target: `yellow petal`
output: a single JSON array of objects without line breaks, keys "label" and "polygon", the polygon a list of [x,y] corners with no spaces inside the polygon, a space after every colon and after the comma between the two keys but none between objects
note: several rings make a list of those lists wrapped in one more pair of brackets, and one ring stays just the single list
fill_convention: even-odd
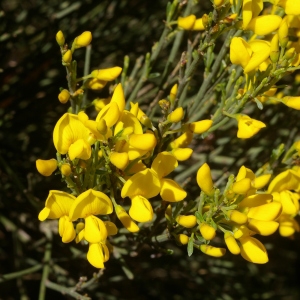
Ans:
[{"label": "yellow petal", "polygon": [[272,234],[278,229],[279,223],[274,221],[264,221],[260,220],[250,219],[248,223],[248,225],[249,229],[264,236],[267,236]]},{"label": "yellow petal", "polygon": [[140,222],[148,222],[152,220],[153,218],[153,211],[152,207],[150,203],[145,197],[139,195],[132,197],[132,203],[129,212],[129,214],[133,220]]},{"label": "yellow petal", "polygon": [[86,240],[90,243],[97,243],[105,241],[108,235],[106,227],[103,221],[95,216],[92,215],[85,218],[85,225],[84,236]]},{"label": "yellow petal", "polygon": [[186,17],[179,17],[178,20],[178,27],[179,27],[185,30],[192,30],[193,27],[196,20],[196,16],[194,15],[190,15]]},{"label": "yellow petal", "polygon": [[211,174],[210,168],[207,163],[204,163],[198,170],[196,179],[198,185],[205,194],[210,195],[214,192],[214,188],[212,179]]},{"label": "yellow petal", "polygon": [[268,193],[276,192],[280,192],[284,190],[298,190],[300,186],[300,177],[297,173],[292,170],[287,170],[277,175],[271,182],[268,189]]},{"label": "yellow petal", "polygon": [[232,233],[228,232],[226,232],[224,236],[224,238],[226,245],[227,246],[229,251],[233,254],[236,255],[240,254],[240,248],[237,242]]},{"label": "yellow petal", "polygon": [[115,127],[114,134],[114,135],[118,134],[121,130],[126,129],[127,133],[127,134],[132,133],[139,134],[143,134],[143,130],[141,125],[138,119],[131,113],[127,111],[123,111],[119,120]]},{"label": "yellow petal", "polygon": [[112,203],[109,197],[102,192],[89,189],[83,193],[78,196],[71,207],[69,216],[71,221],[75,221],[79,218],[84,218],[90,215],[103,215],[112,213],[113,209]]},{"label": "yellow petal", "polygon": [[96,118],[97,123],[98,121],[99,123],[100,119],[104,119],[106,123],[108,128],[109,128],[116,124],[121,114],[119,108],[118,104],[116,102],[112,102],[104,107],[98,114]]},{"label": "yellow petal", "polygon": [[229,219],[237,224],[241,224],[240,225],[247,223],[248,218],[247,217],[245,214],[240,212],[236,210],[231,210],[233,211],[228,211],[227,216],[228,214]]},{"label": "yellow petal", "polygon": [[176,148],[178,149],[173,149],[171,152],[175,157],[178,161],[184,161],[190,158],[193,152],[193,149],[189,148]]},{"label": "yellow petal", "polygon": [[104,221],[105,226],[107,230],[108,235],[110,236],[111,235],[116,235],[118,233],[118,229],[114,223],[109,221]]},{"label": "yellow petal", "polygon": [[262,189],[269,181],[271,177],[271,174],[265,174],[255,178],[254,183],[255,184],[253,184],[256,189]]},{"label": "yellow petal", "polygon": [[287,106],[294,109],[299,110],[300,110],[300,97],[297,97],[287,96],[282,98],[282,102]]},{"label": "yellow petal", "polygon": [[181,121],[184,115],[184,112],[182,107],[179,107],[177,108],[168,115],[167,120],[172,123],[177,123]]},{"label": "yellow petal", "polygon": [[282,22],[282,18],[280,16],[276,15],[263,15],[254,18],[251,20],[246,29],[246,30],[250,30],[254,31],[255,34],[260,35],[266,35],[271,33],[275,31],[279,28],[280,23]]},{"label": "yellow petal", "polygon": [[[280,193],[280,201],[282,205],[282,213],[284,214],[288,214],[293,215],[298,213],[299,207],[298,199],[297,198],[295,202],[293,198],[293,193],[292,193],[288,191],[283,191],[281,192]],[[297,205],[297,206],[295,205],[296,203]]]},{"label": "yellow petal", "polygon": [[221,257],[225,255],[226,251],[227,250],[223,248],[219,248],[204,244],[199,246],[200,250],[207,255],[215,257]]},{"label": "yellow petal", "polygon": [[207,131],[212,125],[213,121],[211,120],[200,120],[202,121],[193,122],[189,124],[189,129],[195,134],[201,134]]},{"label": "yellow petal", "polygon": [[53,219],[57,219],[63,216],[67,216],[68,215],[72,205],[76,198],[72,195],[69,194],[65,192],[54,190],[50,190],[47,198],[45,204],[45,208],[40,212],[39,216],[39,220],[43,222],[46,218]]},{"label": "yellow petal", "polygon": [[57,163],[56,159],[45,160],[39,159],[37,160],[36,161],[36,167],[39,173],[44,176],[50,176],[57,168]]},{"label": "yellow petal", "polygon": [[170,147],[174,149],[175,148],[187,147],[191,142],[193,138],[193,134],[189,129],[188,131],[184,133],[172,142],[170,143]]},{"label": "yellow petal", "polygon": [[170,179],[162,179],[161,182],[161,189],[160,194],[163,200],[169,202],[175,202],[182,201],[187,195],[186,191],[179,186],[174,180]]},{"label": "yellow petal", "polygon": [[[121,83],[119,83],[114,90],[111,101],[111,103],[114,102],[118,105],[120,113],[121,111],[122,113],[125,107],[125,98],[123,89]],[[120,69],[122,70],[121,67]]]},{"label": "yellow petal", "polygon": [[245,178],[240,180],[239,181],[234,183],[232,187],[232,191],[237,194],[247,194],[251,187],[251,180],[249,178]]},{"label": "yellow petal", "polygon": [[75,39],[76,48],[84,47],[88,46],[91,42],[92,38],[92,35],[90,31],[86,31],[84,32]]},{"label": "yellow petal", "polygon": [[114,67],[110,68],[97,70],[92,71],[91,74],[93,77],[98,79],[99,80],[106,81],[110,81],[114,80],[119,76],[122,71],[122,68],[118,67]]},{"label": "yellow petal", "polygon": [[248,63],[252,54],[252,51],[250,47],[246,41],[239,37],[235,37],[231,39],[230,50],[230,59],[233,64],[241,65],[244,69]]},{"label": "yellow petal", "polygon": [[145,170],[137,173],[130,177],[126,182],[123,187],[121,191],[121,194],[122,198],[129,197],[131,198],[137,195],[139,195],[143,196],[147,198],[151,198],[154,197],[159,194],[161,187],[161,185],[156,173],[149,169]]},{"label": "yellow petal", "polygon": [[118,205],[115,207],[116,213],[118,218],[126,229],[131,232],[138,232],[139,230],[139,228],[136,223],[134,223],[130,216],[127,213],[120,205]]},{"label": "yellow petal", "polygon": [[255,207],[251,207],[248,212],[247,216],[249,217],[247,218],[251,218],[264,221],[272,221],[279,217],[279,214],[280,216],[282,210],[282,206],[281,203],[277,202],[272,202],[270,203]]},{"label": "yellow petal", "polygon": [[254,194],[256,195],[252,195],[245,198],[240,202],[238,206],[239,208],[254,207],[260,206],[271,202],[273,198],[272,195],[268,194]]},{"label": "yellow petal", "polygon": [[110,159],[111,163],[119,169],[124,170],[127,166],[129,162],[128,152],[127,154],[126,152],[120,153],[116,152],[112,152],[110,155]]},{"label": "yellow petal", "polygon": [[70,160],[74,160],[75,158],[79,158],[85,160],[89,159],[91,156],[91,148],[90,144],[82,139],[80,139],[71,144],[68,152]]},{"label": "yellow petal", "polygon": [[165,151],[159,153],[154,160],[151,166],[151,169],[157,174],[158,178],[162,178],[166,176],[172,172],[178,165],[178,163],[176,159],[171,153]]},{"label": "yellow petal", "polygon": [[188,243],[189,239],[189,237],[187,235],[183,234],[179,234],[177,237],[177,239],[179,242],[180,243],[183,245],[186,245]]},{"label": "yellow petal", "polygon": [[241,256],[246,260],[255,263],[259,264],[263,264],[268,262],[268,255],[266,250],[263,244],[258,240],[252,237],[243,237],[239,239],[239,240],[241,244],[240,249],[241,247]]},{"label": "yellow petal", "polygon": [[68,216],[64,216],[59,219],[59,233],[62,238],[62,242],[64,243],[68,243],[74,240],[76,235],[76,234],[73,223],[69,221],[69,217]]},{"label": "yellow petal", "polygon": [[96,243],[92,244],[89,244],[89,249],[87,255],[87,259],[91,265],[95,267],[96,268],[104,268],[104,258],[102,246],[100,243]]},{"label": "yellow petal", "polygon": [[148,151],[154,149],[155,145],[156,147],[157,142],[154,134],[150,133],[146,133],[142,134],[131,134],[129,138],[129,145],[135,148],[142,150],[146,150]]},{"label": "yellow petal", "polygon": [[81,139],[85,141],[88,141],[90,134],[90,132],[79,119],[77,115],[66,113],[59,120],[55,126],[53,133],[53,139],[54,145],[57,151],[62,154],[66,154],[68,151],[70,146],[77,141]]},{"label": "yellow petal", "polygon": [[205,30],[205,27],[203,22],[203,18],[199,18],[195,20],[192,30],[195,31],[200,31]]}]

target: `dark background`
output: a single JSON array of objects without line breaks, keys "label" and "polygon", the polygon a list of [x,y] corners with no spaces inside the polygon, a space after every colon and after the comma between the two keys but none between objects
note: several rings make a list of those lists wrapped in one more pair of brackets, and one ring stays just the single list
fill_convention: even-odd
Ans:
[{"label": "dark background", "polygon": [[[124,55],[129,55],[132,66],[136,58],[146,53],[159,38],[164,25],[166,1],[95,1],[91,0],[81,1],[35,1],[1,0],[0,6],[0,191],[0,274],[5,274],[28,268],[43,259],[44,246],[36,243],[44,238],[37,216],[50,189],[58,189],[64,187],[57,177],[45,178],[39,175],[35,168],[35,160],[39,158],[48,159],[56,156],[52,141],[52,131],[56,121],[68,108],[58,102],[57,97],[60,87],[66,87],[65,71],[61,64],[59,48],[55,40],[56,31],[62,30],[69,43],[82,32],[88,30],[93,33],[91,68],[122,66]],[[292,300],[300,299],[300,255],[300,237],[297,233],[294,239],[281,238],[277,232],[273,236],[259,239],[267,246],[270,260],[266,265],[255,265],[227,253],[223,259],[214,259],[196,252],[188,259],[185,248],[167,243],[161,245],[162,249],[155,249],[145,244],[136,257],[130,250],[123,257],[135,278],[129,280],[122,268],[122,263],[112,257],[106,264],[106,269],[99,282],[86,291],[93,299],[233,299],[277,299]],[[258,150],[261,160],[244,150],[234,151],[238,145],[236,140],[229,141],[231,151],[224,150],[230,158],[220,155],[221,162],[210,158],[216,167],[230,169],[237,161],[248,162],[254,157],[253,167],[260,166],[270,154],[270,144],[277,146],[281,142],[291,143],[291,137],[296,135],[300,114],[280,106],[264,112],[264,118],[270,122],[275,119],[282,127],[269,130],[261,135]],[[70,246],[62,243],[59,237],[55,235],[52,256],[62,270],[51,274],[49,279],[65,286],[74,286],[81,275],[91,278],[96,270],[84,259],[73,258]],[[0,284],[0,299],[37,299],[42,271],[23,276],[23,281],[14,279]],[[210,145],[224,136],[225,128],[206,141],[207,149],[214,149],[218,144]],[[47,289],[46,299],[70,299],[57,292]],[[83,70],[84,49],[76,51],[75,57],[78,61],[79,70]],[[207,12],[210,7],[209,1],[200,2],[198,12]],[[258,138],[239,144],[246,149],[258,142]],[[167,60],[167,51],[162,53],[157,69]],[[166,255],[164,249],[174,249],[174,255]]]}]

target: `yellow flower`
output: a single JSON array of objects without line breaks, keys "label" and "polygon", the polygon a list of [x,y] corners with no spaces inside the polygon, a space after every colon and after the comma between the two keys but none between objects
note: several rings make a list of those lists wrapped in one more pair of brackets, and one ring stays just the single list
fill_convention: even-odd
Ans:
[{"label": "yellow flower", "polygon": [[54,145],[57,151],[61,154],[65,154],[69,152],[70,159],[78,158],[87,159],[91,156],[91,149],[89,143],[90,132],[83,124],[79,119],[77,115],[66,113],[59,120],[55,126],[53,133],[53,137]]},{"label": "yellow flower", "polygon": [[207,131],[212,125],[213,121],[211,120],[200,120],[202,121],[193,122],[189,124],[189,129],[195,134],[201,134]]},{"label": "yellow flower", "polygon": [[179,234],[177,237],[178,242],[182,244],[183,245],[184,245],[188,244],[189,238],[187,235],[183,234]]},{"label": "yellow flower", "polygon": [[39,159],[37,160],[36,161],[36,167],[39,173],[44,176],[51,176],[53,172],[57,169],[57,163],[56,159],[45,160]]},{"label": "yellow flower", "polygon": [[294,109],[299,110],[300,110],[300,98],[299,96],[297,97],[287,96],[282,98],[282,103],[283,103],[287,106]]},{"label": "yellow flower", "polygon": [[89,189],[78,196],[73,203],[69,213],[69,217],[71,221],[75,221],[80,218],[85,218],[84,238],[90,243],[97,243],[105,241],[108,233],[104,222],[100,219],[94,216],[97,215],[104,215],[112,213],[113,209],[112,203],[108,196],[101,192]]},{"label": "yellow flower", "polygon": [[245,139],[250,138],[260,131],[260,129],[261,129],[267,126],[262,122],[254,119],[253,119],[246,115],[240,115],[238,118],[238,128],[237,137],[240,138]]},{"label": "yellow flower", "polygon": [[72,54],[71,50],[67,50],[63,55],[62,57],[62,61],[65,63],[70,63],[72,60]]},{"label": "yellow flower", "polygon": [[285,13],[288,15],[300,15],[300,0],[279,0],[278,5],[283,7],[285,9]]},{"label": "yellow flower", "polygon": [[76,233],[71,219],[69,217],[69,212],[73,203],[76,198],[70,194],[60,191],[54,190],[50,190],[48,196],[46,200],[44,209],[40,212],[38,217],[41,222],[47,219],[47,218],[52,219],[59,219],[59,233],[62,238],[62,241],[65,243],[71,242],[75,237]]},{"label": "yellow flower", "polygon": [[184,112],[182,107],[179,107],[177,108],[168,115],[167,120],[172,123],[177,123],[181,121],[184,115]]},{"label": "yellow flower", "polygon": [[248,43],[241,37],[235,37],[231,40],[230,49],[230,59],[233,64],[237,64],[242,66],[246,74],[254,70],[268,58],[270,54],[270,43],[266,41],[262,40],[255,40]]}]

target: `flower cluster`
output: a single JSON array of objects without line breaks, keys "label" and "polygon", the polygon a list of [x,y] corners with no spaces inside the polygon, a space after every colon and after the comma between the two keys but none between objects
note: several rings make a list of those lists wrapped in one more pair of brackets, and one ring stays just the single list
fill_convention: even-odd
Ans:
[{"label": "flower cluster", "polygon": [[[285,74],[289,74],[299,68],[300,60],[299,32],[300,28],[299,8],[294,1],[273,1],[264,9],[263,0],[248,0],[240,1],[216,0],[212,2],[215,14],[205,14],[199,19],[193,14],[181,17],[177,0],[168,6],[166,29],[171,31],[169,38],[184,30],[202,32],[203,38],[198,49],[182,55],[179,66],[178,83],[169,78],[166,85],[161,84],[166,92],[163,100],[160,91],[151,106],[156,107],[146,111],[139,101],[125,101],[130,81],[126,76],[128,66],[93,70],[90,74],[77,78],[77,65],[73,57],[77,48],[90,46],[92,35],[87,31],[76,37],[69,50],[62,32],[57,33],[56,39],[61,51],[62,62],[67,72],[68,88],[60,90],[58,98],[61,103],[70,103],[71,109],[60,117],[53,130],[53,142],[57,152],[56,159],[36,160],[37,171],[43,175],[60,174],[70,192],[51,190],[43,208],[38,216],[39,220],[58,219],[58,231],[64,243],[74,242],[88,245],[87,259],[95,268],[103,268],[113,249],[113,235],[118,234],[118,227],[124,227],[122,231],[130,234],[147,231],[142,237],[151,243],[155,229],[163,227],[164,235],[183,245],[187,244],[187,251],[190,256],[195,248],[210,256],[221,257],[227,250],[235,255],[241,254],[243,258],[251,262],[260,264],[268,262],[268,255],[265,247],[254,235],[269,236],[278,230],[282,236],[289,237],[300,228],[295,218],[299,211],[300,185],[300,169],[296,162],[300,155],[300,143],[296,142],[287,153],[288,163],[283,171],[278,172],[270,162],[255,173],[245,166],[241,166],[236,176],[230,175],[225,187],[218,188],[208,164],[202,162],[190,168],[197,171],[196,181],[201,190],[199,197],[194,198],[189,189],[188,181],[194,182],[189,172],[187,181],[178,181],[173,175],[187,166],[196,148],[196,140],[205,137],[231,119],[235,119],[238,124],[237,138],[250,139],[266,126],[263,122],[252,118],[243,112],[247,104],[255,103],[260,110],[264,104],[281,102],[292,108],[300,109],[299,98],[285,94],[287,90],[279,91],[276,84]],[[200,55],[204,55],[205,70],[203,83],[197,95],[187,104],[185,98],[188,92],[188,85],[199,63]],[[217,60],[213,52],[216,39],[226,31],[231,31]],[[102,90],[111,82],[107,98],[86,100],[89,90]],[[144,76],[148,77],[155,52],[159,47],[154,45],[152,60],[146,55]],[[230,79],[222,81],[227,71]],[[208,113],[210,105],[217,107]],[[220,76],[214,81],[211,74]]]}]

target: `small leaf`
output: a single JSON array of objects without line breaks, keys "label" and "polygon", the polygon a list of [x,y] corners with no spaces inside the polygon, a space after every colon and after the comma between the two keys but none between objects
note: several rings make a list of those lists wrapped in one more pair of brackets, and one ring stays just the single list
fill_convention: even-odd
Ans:
[{"label": "small leaf", "polygon": [[161,74],[157,72],[155,73],[150,73],[148,77],[148,79],[151,79],[159,77]]},{"label": "small leaf", "polygon": [[190,257],[193,253],[194,247],[193,248],[194,240],[193,234],[189,239],[187,247],[188,256]]},{"label": "small leaf", "polygon": [[263,104],[256,98],[253,100],[256,102],[257,106],[260,110],[263,110]]}]

